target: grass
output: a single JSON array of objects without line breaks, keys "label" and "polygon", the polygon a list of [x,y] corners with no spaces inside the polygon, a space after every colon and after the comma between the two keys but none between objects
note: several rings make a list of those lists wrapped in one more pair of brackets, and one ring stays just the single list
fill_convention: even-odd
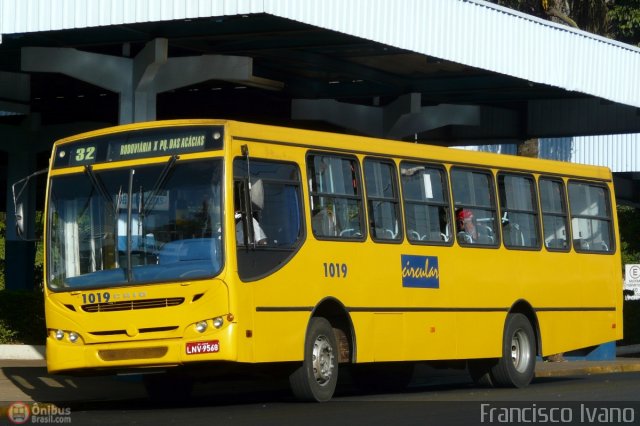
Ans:
[{"label": "grass", "polygon": [[0,290],[0,344],[45,344],[46,332],[44,314],[44,306],[43,293],[40,291],[22,291]]}]

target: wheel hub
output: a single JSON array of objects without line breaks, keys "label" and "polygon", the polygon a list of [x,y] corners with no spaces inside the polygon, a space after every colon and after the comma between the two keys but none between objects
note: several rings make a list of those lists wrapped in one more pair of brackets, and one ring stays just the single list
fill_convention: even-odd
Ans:
[{"label": "wheel hub", "polygon": [[324,336],[322,335],[317,337],[316,341],[314,343],[312,357],[312,363],[314,376],[317,382],[321,385],[323,385],[330,381],[332,376],[335,358],[333,349],[329,340]]},{"label": "wheel hub", "polygon": [[527,335],[523,330],[519,329],[513,334],[511,345],[511,356],[514,367],[519,372],[525,372],[531,361],[531,343]]}]

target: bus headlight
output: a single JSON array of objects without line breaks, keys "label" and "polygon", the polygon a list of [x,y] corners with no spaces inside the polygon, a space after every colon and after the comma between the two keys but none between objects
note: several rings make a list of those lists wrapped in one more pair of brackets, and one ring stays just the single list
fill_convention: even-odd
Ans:
[{"label": "bus headlight", "polygon": [[208,327],[208,325],[207,321],[200,321],[196,323],[195,327],[197,332],[201,333],[205,332]]},{"label": "bus headlight", "polygon": [[73,332],[69,332],[68,337],[68,338],[71,343],[75,343],[77,342],[79,337],[77,333]]},{"label": "bus headlight", "polygon": [[64,338],[64,334],[65,335],[63,330],[58,330],[55,332],[55,336],[56,340],[60,341],[61,340]]},{"label": "bus headlight", "polygon": [[216,329],[218,329],[222,327],[224,323],[224,321],[222,317],[217,317],[213,319],[213,324]]}]

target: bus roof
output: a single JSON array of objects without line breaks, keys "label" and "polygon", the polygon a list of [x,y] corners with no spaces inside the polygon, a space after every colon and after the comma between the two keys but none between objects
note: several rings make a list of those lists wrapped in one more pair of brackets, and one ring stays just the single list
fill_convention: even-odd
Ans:
[{"label": "bus roof", "polygon": [[246,139],[257,142],[276,142],[288,145],[320,149],[375,156],[386,156],[438,163],[445,163],[471,167],[485,167],[586,178],[611,181],[612,177],[610,169],[604,167],[510,155],[470,151],[417,143],[303,129],[268,125],[221,119],[179,119],[142,122],[104,128],[75,135],[56,141],[55,146],[84,139],[131,131],[167,127],[210,125],[224,126],[233,138]]}]

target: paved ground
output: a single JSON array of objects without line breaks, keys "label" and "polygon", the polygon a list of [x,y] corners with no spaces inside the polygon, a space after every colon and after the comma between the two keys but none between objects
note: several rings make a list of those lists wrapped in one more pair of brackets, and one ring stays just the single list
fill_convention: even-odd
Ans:
[{"label": "paved ground", "polygon": [[[0,406],[3,402],[24,401],[44,401],[48,402],[63,401],[83,401],[113,399],[128,399],[145,398],[146,394],[139,378],[131,377],[100,376],[96,377],[80,377],[49,375],[46,370],[45,360],[0,360]],[[640,358],[619,358],[609,361],[577,361],[555,362],[538,362],[536,368],[536,377],[558,377],[613,373],[640,372]],[[447,371],[437,373],[438,378],[446,377]]]}]

